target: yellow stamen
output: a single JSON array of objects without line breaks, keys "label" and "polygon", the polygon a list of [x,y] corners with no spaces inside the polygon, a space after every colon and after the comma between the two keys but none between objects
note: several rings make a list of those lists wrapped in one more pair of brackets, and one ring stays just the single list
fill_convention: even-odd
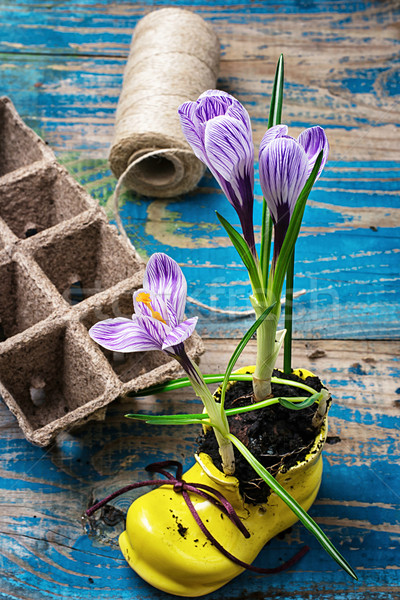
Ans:
[{"label": "yellow stamen", "polygon": [[136,297],[137,302],[140,302],[146,305],[150,310],[153,317],[154,318],[166,324],[166,322],[162,317],[158,311],[155,311],[151,305],[151,301],[149,293],[141,292]]}]

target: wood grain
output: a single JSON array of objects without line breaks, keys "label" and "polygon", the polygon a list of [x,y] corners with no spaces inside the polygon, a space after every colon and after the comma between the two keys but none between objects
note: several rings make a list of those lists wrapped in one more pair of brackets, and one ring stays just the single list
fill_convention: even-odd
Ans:
[{"label": "wood grain", "polygon": [[[213,25],[221,40],[222,58],[219,85],[239,98],[249,110],[254,122],[256,144],[260,141],[264,130],[276,61],[282,51],[286,58],[286,79],[284,119],[298,133],[301,128],[317,123],[328,128],[333,160],[353,160],[355,153],[359,160],[398,160],[398,70],[399,6],[395,1],[359,3],[326,0],[316,3],[281,2],[279,6],[266,2],[249,2],[218,4],[174,2],[176,6],[197,11]],[[9,94],[24,117],[35,120],[38,130],[42,128],[55,150],[81,149],[102,157],[111,144],[113,119],[133,29],[140,18],[149,11],[164,6],[165,2],[95,2],[83,0],[70,12],[63,3],[20,0],[4,5],[1,12],[3,26],[0,50],[3,54],[1,70],[6,85],[2,92]]]},{"label": "wood grain", "polygon": [[[346,163],[330,161],[313,190],[305,214],[299,240],[296,247],[296,266],[295,291],[305,290],[305,294],[296,299],[294,307],[294,335],[298,338],[361,338],[388,339],[399,336],[400,313],[398,299],[399,277],[399,246],[400,208],[397,198],[400,181],[400,163],[361,162]],[[221,310],[248,311],[250,288],[246,272],[228,237],[214,216],[217,210],[239,228],[238,218],[209,173],[202,180],[198,189],[182,198],[167,200],[142,199],[127,193],[123,198],[120,212],[131,241],[145,258],[160,250],[170,254],[182,266],[188,282],[188,292],[191,297],[207,305]],[[188,303],[188,314],[200,316],[198,331],[207,336],[239,337],[250,327],[252,319],[218,314]],[[112,184],[107,171],[103,171],[101,161],[78,160],[71,156],[63,161],[75,177],[103,204],[111,194]],[[254,221],[257,241],[261,227],[262,194],[256,172]]]},{"label": "wood grain", "polygon": [[[325,126],[331,145],[330,161],[312,193],[296,252],[296,289],[306,293],[296,300],[294,363],[316,371],[331,389],[334,400],[330,415],[330,444],[326,444],[323,484],[311,513],[357,571],[359,583],[350,581],[299,524],[264,548],[256,564],[273,566],[292,556],[305,543],[312,550],[293,570],[267,578],[245,574],[206,600],[396,600],[400,595],[399,558],[400,537],[399,408],[400,404],[399,201],[399,3],[394,0],[323,0],[267,2],[250,0],[217,2],[177,0],[172,5],[196,11],[211,23],[221,39],[221,67],[218,85],[239,98],[251,115],[256,146],[265,129],[275,64],[281,51],[285,54],[286,74],[284,119],[293,135],[316,123]],[[3,493],[0,508],[0,600],[162,600],[168,596],[149,587],[128,568],[117,546],[117,536],[123,525],[118,512],[113,527],[99,519],[93,532],[80,522],[87,505],[130,482],[144,479],[146,464],[173,456],[190,466],[197,433],[193,428],[152,427],[128,422],[123,415],[129,410],[160,412],[199,411],[199,404],[190,391],[112,403],[105,420],[65,433],[48,450],[32,446],[24,438],[12,414],[0,403],[0,483]],[[116,184],[106,164],[113,133],[114,117],[133,28],[144,14],[172,3],[157,0],[136,2],[129,0],[4,0],[0,4],[0,93],[10,96],[23,118],[46,140],[73,175],[105,207]],[[163,250],[179,261],[188,280],[190,297],[220,309],[248,310],[249,287],[245,271],[214,215],[216,209],[237,225],[237,217],[208,173],[194,192],[182,198],[162,202],[127,194],[122,199],[121,216],[133,243],[144,257]],[[251,320],[213,313],[188,304],[189,317],[199,313],[199,331],[208,338],[202,363],[204,372],[223,371],[238,337],[249,327]],[[255,225],[258,237],[261,220],[261,191],[256,171]],[[249,343],[240,364],[254,363],[254,342]],[[116,499],[115,506],[125,513],[134,493]]]},{"label": "wood grain", "polygon": [[[108,527],[101,519],[88,537],[80,517],[90,503],[131,482],[145,479],[144,466],[156,460],[175,457],[187,466],[191,465],[197,427],[158,427],[128,422],[123,416],[127,411],[198,412],[200,406],[189,389],[175,393],[111,404],[105,422],[94,422],[60,436],[56,444],[46,450],[32,446],[23,438],[14,418],[1,403],[0,410],[0,471],[3,499],[0,508],[1,587],[0,598],[26,600],[70,598],[110,600],[114,598],[161,600],[165,595],[150,588],[127,567],[117,547],[116,538],[123,522]],[[291,571],[265,578],[246,573],[219,592],[206,598],[249,599],[278,598],[332,600],[345,597],[352,600],[395,599],[400,591],[398,551],[400,541],[399,500],[399,457],[400,453],[398,367],[400,358],[398,344],[390,342],[308,341],[294,344],[294,363],[318,373],[331,390],[334,400],[330,415],[330,443],[324,448],[325,468],[321,490],[311,513],[358,572],[360,581],[353,584],[321,550],[299,523],[281,539],[274,539],[263,551],[256,563],[274,565],[289,557],[305,543],[311,547],[309,554]],[[224,368],[233,349],[233,342],[208,338],[202,364],[203,372],[216,372]],[[113,505],[125,512],[135,492],[115,499]],[[240,361],[242,365],[254,361],[255,344],[251,341]],[[321,358],[310,358],[318,352]]]},{"label": "wood grain", "polygon": [[[326,127],[331,146],[330,161],[311,196],[297,250],[296,289],[308,292],[296,301],[294,331],[296,338],[390,338],[399,335],[399,218],[398,105],[398,4],[394,2],[337,2],[301,3],[285,1],[278,6],[263,1],[219,4],[177,2],[180,7],[194,9],[211,23],[221,38],[222,58],[219,86],[235,94],[246,105],[252,117],[256,145],[264,132],[275,64],[281,50],[286,57],[285,118],[295,136],[304,127],[318,123]],[[114,116],[133,27],[147,11],[164,6],[164,2],[146,3],[81,1],[70,12],[62,2],[43,3],[20,0],[2,6],[1,75],[4,93],[9,94],[24,118],[45,138],[71,172],[102,204],[106,204],[116,183],[105,161],[113,135]],[[144,257],[158,250],[169,252],[183,267],[189,282],[189,295],[206,305],[225,310],[248,310],[248,278],[228,240],[213,214],[217,209],[236,224],[238,220],[212,178],[207,174],[195,192],[169,202],[126,196],[121,214],[131,239]],[[199,331],[204,335],[241,336],[250,324],[250,320],[218,315],[192,306],[190,314],[200,314]],[[261,221],[261,191],[256,173],[255,224],[259,230]]]}]

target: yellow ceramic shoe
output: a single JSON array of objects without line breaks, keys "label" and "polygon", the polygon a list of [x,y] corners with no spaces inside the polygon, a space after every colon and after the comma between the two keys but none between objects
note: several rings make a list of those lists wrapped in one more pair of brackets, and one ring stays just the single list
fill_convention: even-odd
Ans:
[{"label": "yellow ceramic shoe", "polygon": [[[215,591],[245,570],[227,558],[207,539],[194,519],[181,493],[174,492],[172,485],[165,485],[153,490],[134,501],[127,514],[126,529],[119,538],[120,547],[129,565],[145,580],[157,588],[173,595],[196,597]],[[207,485],[222,493],[231,504],[251,535],[247,540],[236,526],[208,500],[191,493],[190,498],[203,523],[226,550],[244,562],[251,563],[268,540],[294,524],[298,519],[282,500],[273,492],[265,504],[253,505],[244,503],[239,491],[239,481],[233,476],[225,475],[215,467],[208,455],[200,454],[195,465],[184,474],[183,479],[187,482]],[[289,491],[305,510],[309,509],[316,497],[320,485],[322,473],[322,447],[326,438],[326,417],[323,427],[307,457],[284,473],[279,473],[276,478],[281,485]],[[309,371],[302,370],[303,377],[313,375]]]}]

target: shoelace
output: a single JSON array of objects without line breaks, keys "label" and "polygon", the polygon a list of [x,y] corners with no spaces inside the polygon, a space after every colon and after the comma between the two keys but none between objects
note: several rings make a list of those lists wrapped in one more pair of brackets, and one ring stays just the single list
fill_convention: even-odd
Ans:
[{"label": "shoelace", "polygon": [[[153,479],[131,484],[120,489],[95,504],[84,513],[88,517],[112,500],[122,494],[134,489],[146,486],[172,485],[175,493],[181,493],[193,518],[207,539],[226,557],[241,567],[260,574],[276,574],[289,568],[296,563],[309,551],[309,547],[305,546],[290,559],[278,567],[264,568],[253,566],[241,560],[233,555],[221,545],[203,523],[190,498],[189,493],[195,494],[206,499],[227,516],[246,538],[250,538],[250,533],[243,524],[230,502],[219,492],[210,486],[198,483],[188,483],[182,479],[183,466],[179,461],[169,460],[150,464],[146,467],[146,471],[163,475],[166,479]],[[176,477],[164,469],[176,468]]]}]

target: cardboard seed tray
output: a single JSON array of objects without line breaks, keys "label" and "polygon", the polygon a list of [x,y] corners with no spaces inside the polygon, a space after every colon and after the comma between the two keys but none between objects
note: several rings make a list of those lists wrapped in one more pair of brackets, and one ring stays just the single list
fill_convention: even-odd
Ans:
[{"label": "cardboard seed tray", "polygon": [[[133,310],[132,293],[142,286],[145,264],[108,221],[105,212],[57,162],[53,153],[39,137],[23,123],[9,99],[0,97],[0,394],[17,419],[25,436],[30,442],[43,446],[49,444],[60,431],[81,424],[90,419],[104,419],[107,405],[118,396],[162,382],[181,374],[178,364],[162,352],[150,352],[123,354],[103,350],[89,338],[88,329],[97,321],[116,316],[131,317]],[[204,350],[199,335],[193,335],[186,344],[189,355],[196,360]]]}]

